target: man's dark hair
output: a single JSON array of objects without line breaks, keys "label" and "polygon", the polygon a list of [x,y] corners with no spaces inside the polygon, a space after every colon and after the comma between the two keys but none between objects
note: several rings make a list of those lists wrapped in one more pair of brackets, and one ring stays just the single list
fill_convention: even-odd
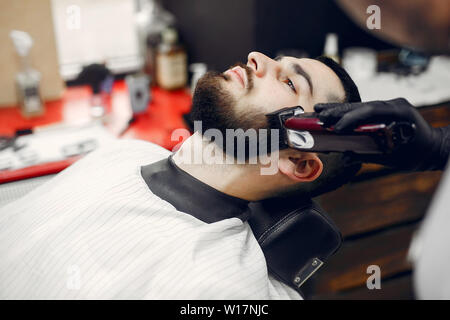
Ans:
[{"label": "man's dark hair", "polygon": [[[323,171],[319,178],[312,182],[300,184],[295,190],[289,191],[282,195],[287,196],[296,194],[300,194],[311,197],[315,197],[324,193],[332,191],[349,182],[361,168],[361,163],[353,161],[349,156],[341,153],[333,152],[328,153],[318,153],[318,156],[321,160],[323,164]],[[345,70],[345,69],[333,60],[325,56],[321,56],[314,59],[321,62],[330,68],[339,78],[343,86],[345,93],[345,97],[343,101],[327,101],[330,102],[361,102],[361,98],[357,86]]]},{"label": "man's dark hair", "polygon": [[361,102],[361,98],[357,86],[342,66],[341,66],[332,59],[325,56],[320,56],[314,59],[321,62],[331,69],[339,78],[343,86],[345,93],[345,97],[343,102],[351,102],[349,103],[357,102]]}]

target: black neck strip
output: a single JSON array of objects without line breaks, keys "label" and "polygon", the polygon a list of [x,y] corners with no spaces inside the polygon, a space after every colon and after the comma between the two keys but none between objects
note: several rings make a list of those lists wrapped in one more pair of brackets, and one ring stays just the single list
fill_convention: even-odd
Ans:
[{"label": "black neck strip", "polygon": [[230,218],[236,217],[244,221],[248,220],[249,216],[248,205],[248,201],[235,197],[223,193],[202,182],[181,169],[174,163],[171,155],[170,157],[148,165],[141,167],[141,173],[144,180],[149,188],[154,194],[173,205],[178,210],[187,213],[206,223],[211,223]]}]

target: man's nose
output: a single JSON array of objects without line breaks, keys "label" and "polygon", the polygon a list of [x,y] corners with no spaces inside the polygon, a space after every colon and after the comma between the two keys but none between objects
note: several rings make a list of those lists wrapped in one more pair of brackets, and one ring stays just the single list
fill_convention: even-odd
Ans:
[{"label": "man's nose", "polygon": [[255,76],[260,77],[264,77],[267,73],[272,72],[276,72],[279,67],[278,62],[259,52],[251,52],[248,56],[248,61],[247,65],[251,68],[252,68],[255,74]]}]

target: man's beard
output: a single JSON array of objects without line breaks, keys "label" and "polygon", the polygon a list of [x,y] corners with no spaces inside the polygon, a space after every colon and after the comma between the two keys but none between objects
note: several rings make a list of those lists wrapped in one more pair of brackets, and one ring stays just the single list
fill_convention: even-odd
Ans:
[{"label": "man's beard", "polygon": [[[223,83],[232,80],[228,75],[213,71],[209,71],[197,83],[193,98],[193,102],[190,117],[190,121],[201,121],[202,135],[209,129],[216,129],[220,131],[223,137],[223,141],[221,146],[224,152],[233,152],[233,155],[236,159],[237,151],[237,144],[234,140],[234,150],[226,150],[227,143],[226,138],[226,129],[231,129],[235,130],[240,129],[244,131],[251,129],[257,130],[257,153],[260,149],[259,133],[258,129],[270,129],[264,113],[259,111],[257,106],[241,106],[241,110],[237,110],[238,101],[224,88]],[[241,64],[236,64],[246,70],[248,82],[246,95],[251,94],[253,87],[253,73],[251,69],[245,65]],[[245,137],[245,160],[247,160],[250,153],[250,145],[248,139]],[[266,144],[268,153],[270,151],[270,144]],[[270,132],[268,132],[268,142],[270,138]]]},{"label": "man's beard", "polygon": [[[230,76],[225,74],[214,71],[210,71],[203,76],[198,82],[193,97],[193,103],[191,113],[191,119],[194,120],[202,121],[202,125],[205,130],[216,128],[224,132],[225,129],[237,129],[241,128],[245,130],[251,128],[255,128],[256,123],[252,118],[256,116],[260,118],[265,116],[257,111],[238,112],[236,109],[237,101],[223,86],[224,82],[232,81]],[[250,68],[240,63],[235,65],[242,67],[247,73],[248,84],[246,90],[247,95],[252,92],[253,87],[252,72]]]}]

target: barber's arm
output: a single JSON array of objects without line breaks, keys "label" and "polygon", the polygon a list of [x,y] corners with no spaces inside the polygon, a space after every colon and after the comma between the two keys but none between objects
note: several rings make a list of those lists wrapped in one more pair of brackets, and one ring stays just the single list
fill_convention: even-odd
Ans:
[{"label": "barber's arm", "polygon": [[442,128],[433,128],[427,123],[416,109],[406,100],[402,98],[386,101],[376,101],[357,103],[341,103],[317,104],[314,109],[325,126],[334,126],[336,132],[345,132],[351,130],[360,125],[382,122],[385,123],[395,121],[400,122],[408,122],[415,125],[415,134],[413,139],[395,149],[392,153],[378,156],[369,155],[363,156],[361,160],[365,162],[378,163],[406,170],[440,170],[444,169],[450,153],[450,126]]}]

